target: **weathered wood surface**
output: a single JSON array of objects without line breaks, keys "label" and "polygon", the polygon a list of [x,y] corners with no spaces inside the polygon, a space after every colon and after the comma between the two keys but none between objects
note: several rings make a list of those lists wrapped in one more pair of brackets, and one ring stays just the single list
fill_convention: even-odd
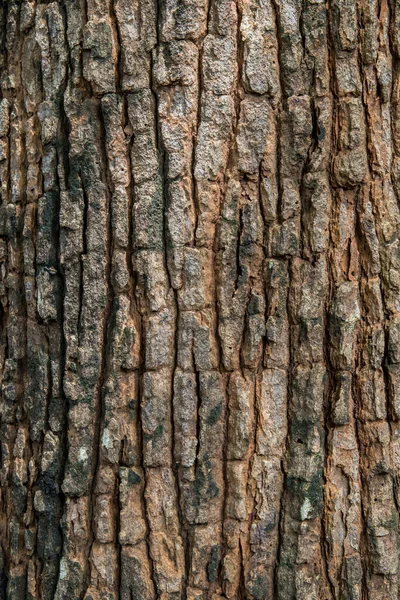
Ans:
[{"label": "weathered wood surface", "polygon": [[399,599],[400,349],[400,0],[70,0],[47,2],[10,0],[0,2],[0,296],[0,411],[1,555],[0,598],[11,600],[219,600],[395,600]]}]

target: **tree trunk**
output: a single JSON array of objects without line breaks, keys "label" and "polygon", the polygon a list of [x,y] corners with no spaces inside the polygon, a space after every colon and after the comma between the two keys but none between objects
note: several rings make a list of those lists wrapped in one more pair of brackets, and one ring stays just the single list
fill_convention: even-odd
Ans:
[{"label": "tree trunk", "polygon": [[0,598],[10,600],[399,600],[400,354],[400,0],[148,0],[4,0],[0,2],[0,296],[0,411],[1,553]]}]

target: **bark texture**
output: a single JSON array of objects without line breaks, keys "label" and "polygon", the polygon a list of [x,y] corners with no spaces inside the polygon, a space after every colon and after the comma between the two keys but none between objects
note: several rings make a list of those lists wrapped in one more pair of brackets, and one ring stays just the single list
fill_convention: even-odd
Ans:
[{"label": "bark texture", "polygon": [[10,600],[399,600],[400,408],[400,0],[62,0],[58,1],[4,0],[0,2],[0,363],[1,385],[0,410],[0,598]]}]

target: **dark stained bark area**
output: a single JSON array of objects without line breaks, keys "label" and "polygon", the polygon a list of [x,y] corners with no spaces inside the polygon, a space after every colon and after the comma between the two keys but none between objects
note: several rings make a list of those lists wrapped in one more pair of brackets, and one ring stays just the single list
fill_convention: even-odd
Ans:
[{"label": "dark stained bark area", "polygon": [[0,600],[399,600],[400,414],[400,0],[2,0],[0,8]]}]

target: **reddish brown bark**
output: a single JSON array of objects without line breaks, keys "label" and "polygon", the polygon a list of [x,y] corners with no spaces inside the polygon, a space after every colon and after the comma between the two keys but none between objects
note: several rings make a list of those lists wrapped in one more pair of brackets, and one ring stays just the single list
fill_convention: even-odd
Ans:
[{"label": "reddish brown bark", "polygon": [[0,268],[1,288],[0,368],[1,598],[16,600],[250,599],[255,600],[395,600],[399,597],[400,341],[399,163],[400,3],[396,0],[69,0],[47,2],[9,0],[0,2]]}]

